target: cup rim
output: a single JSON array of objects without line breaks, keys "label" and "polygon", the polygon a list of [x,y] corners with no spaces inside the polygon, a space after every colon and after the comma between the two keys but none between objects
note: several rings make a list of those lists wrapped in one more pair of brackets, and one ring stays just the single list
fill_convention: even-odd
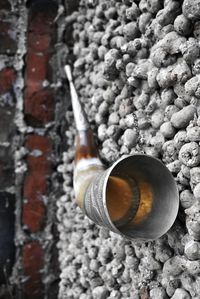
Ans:
[{"label": "cup rim", "polygon": [[[178,187],[172,174],[166,166],[160,159],[144,154],[134,154],[130,155],[127,155],[120,158],[113,163],[113,165],[108,168],[106,173],[105,180],[103,187],[103,203],[104,211],[107,217],[107,219],[113,231],[128,239],[133,240],[142,240],[149,241],[157,239],[163,235],[171,228],[175,221],[178,213],[179,207],[179,194]],[[114,168],[120,163],[124,160],[135,157],[133,158],[141,157],[145,157],[158,162],[161,165],[166,168],[166,172],[167,171],[169,176],[174,183],[176,198],[177,205],[176,206],[176,216],[174,220],[170,226],[166,229],[166,231],[159,236],[155,238],[137,238],[131,237],[121,231],[115,226],[110,217],[107,206],[106,199],[106,195],[107,183],[110,175]]]}]

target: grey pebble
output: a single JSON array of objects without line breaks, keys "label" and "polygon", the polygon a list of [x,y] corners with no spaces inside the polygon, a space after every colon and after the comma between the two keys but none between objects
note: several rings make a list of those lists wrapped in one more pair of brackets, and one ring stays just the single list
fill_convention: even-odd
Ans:
[{"label": "grey pebble", "polygon": [[172,299],[191,299],[191,297],[188,292],[181,288],[180,288],[176,289],[176,290],[174,294],[171,298]]},{"label": "grey pebble", "polygon": [[193,237],[196,240],[200,240],[200,227],[199,216],[199,212],[200,208],[199,203],[197,200],[191,207],[185,210],[185,212],[187,215],[186,222],[186,226],[188,230],[189,235]]},{"label": "grey pebble", "polygon": [[200,1],[198,0],[194,0],[192,1],[188,0],[184,0],[182,8],[183,10],[183,14],[189,19],[194,20],[192,21],[199,20],[200,16]]},{"label": "grey pebble", "polygon": [[136,20],[138,16],[140,13],[140,11],[137,5],[135,5],[137,4],[133,2],[131,6],[131,7],[126,9],[126,18],[130,20]]},{"label": "grey pebble", "polygon": [[124,99],[123,99],[120,104],[119,107],[119,113],[120,117],[125,117],[126,115],[131,113],[132,111],[132,104],[130,100]]},{"label": "grey pebble", "polygon": [[165,109],[165,110],[164,114],[166,119],[171,120],[171,117],[176,113],[180,111],[180,109],[174,105],[168,105]]},{"label": "grey pebble", "polygon": [[150,22],[152,18],[152,14],[150,12],[146,12],[146,13],[141,14],[139,18],[139,29],[141,33],[145,33],[147,26],[149,26]]},{"label": "grey pebble", "polygon": [[131,22],[129,23],[124,26],[123,27],[123,33],[125,37],[129,40],[133,40],[134,38],[138,37],[139,32],[138,27],[136,22]]},{"label": "grey pebble", "polygon": [[196,276],[197,274],[197,277],[200,273],[200,260],[196,260],[194,261],[187,261],[186,264],[187,270],[189,273],[190,274]]},{"label": "grey pebble", "polygon": [[109,106],[108,105],[104,100],[100,105],[98,109],[99,114],[102,116],[104,116],[108,114],[108,108]]},{"label": "grey pebble", "polygon": [[152,50],[151,55],[151,60],[153,63],[158,69],[162,67],[166,67],[173,63],[174,62],[173,58],[169,56],[165,49],[164,49],[161,47],[156,47],[156,49]]},{"label": "grey pebble", "polygon": [[153,136],[150,140],[150,145],[152,145],[156,150],[160,151],[162,149],[163,145],[165,142],[165,140],[162,133],[158,132],[157,132],[155,136]]},{"label": "grey pebble", "polygon": [[194,117],[194,115],[196,111],[196,107],[192,105],[187,105],[189,106],[185,107],[176,113],[173,114],[171,118],[171,122],[174,127],[180,129],[181,129],[185,128]]},{"label": "grey pebble", "polygon": [[169,66],[161,68],[160,69],[156,78],[157,81],[159,86],[162,88],[167,88],[173,86],[174,82],[173,78],[172,77],[172,73],[173,69],[174,69],[172,65]]},{"label": "grey pebble", "polygon": [[178,173],[180,171],[181,167],[181,162],[178,160],[176,160],[166,165],[170,172],[174,173]]},{"label": "grey pebble", "polygon": [[185,244],[185,254],[189,260],[199,260],[200,258],[200,246],[199,242],[192,240],[190,241],[189,242]]},{"label": "grey pebble", "polygon": [[194,64],[192,66],[192,74],[195,75],[199,74],[200,72],[200,59],[197,58],[194,62]]},{"label": "grey pebble", "polygon": [[113,90],[109,87],[103,92],[103,99],[109,104],[113,103],[115,99],[116,96]]},{"label": "grey pebble", "polygon": [[185,43],[181,43],[179,48],[180,48],[181,53],[183,54],[183,58],[189,65],[193,64],[196,59],[199,58],[199,50],[200,52],[198,41],[194,38],[190,37]]},{"label": "grey pebble", "polygon": [[175,134],[174,139],[174,141],[177,149],[180,149],[184,143],[188,141],[186,137],[186,131],[182,130],[180,130]]},{"label": "grey pebble", "polygon": [[190,173],[191,169],[187,166],[183,164],[181,166],[181,171],[183,175],[184,176],[189,179],[190,179],[191,175]]},{"label": "grey pebble", "polygon": [[112,290],[109,297],[106,298],[109,299],[120,299],[121,297],[121,293],[120,292],[116,290]]},{"label": "grey pebble", "polygon": [[134,70],[135,66],[135,64],[131,62],[129,62],[126,66],[126,73],[127,77],[130,77]]},{"label": "grey pebble", "polygon": [[[164,36],[164,37],[159,43],[160,46],[168,53],[172,55],[176,54],[180,52],[180,48],[182,44],[183,45],[186,40],[185,37],[180,36],[180,35],[176,33],[178,32],[172,31],[168,33]],[[171,59],[173,59],[172,57]]]},{"label": "grey pebble", "polygon": [[177,16],[174,22],[174,29],[180,34],[184,36],[185,36],[189,35],[192,29],[192,25],[191,21],[182,14]]},{"label": "grey pebble", "polygon": [[185,260],[182,258],[178,256],[176,256],[171,258],[164,263],[163,269],[164,275],[171,276],[169,275],[175,276],[179,275],[184,271],[185,267]]},{"label": "grey pebble", "polygon": [[107,128],[105,124],[100,124],[100,126],[98,128],[98,138],[102,141],[104,141],[107,135]]},{"label": "grey pebble", "polygon": [[146,79],[147,77],[149,62],[147,59],[142,59],[142,57],[140,57],[140,61],[138,63],[135,67],[134,69],[134,73],[133,73],[136,78],[142,79]]},{"label": "grey pebble", "polygon": [[188,230],[188,232],[194,239],[199,241],[200,239],[200,224],[197,220],[193,220],[189,218],[187,219],[186,220],[186,226]]},{"label": "grey pebble", "polygon": [[116,62],[119,57],[119,51],[116,49],[111,49],[105,54],[104,59],[105,64],[104,71],[104,75],[106,79],[109,78],[107,79],[113,80],[116,76],[118,72],[116,68]]},{"label": "grey pebble", "polygon": [[188,95],[193,96],[193,95],[197,97],[198,98],[200,98],[200,75],[197,75],[188,80],[185,84],[185,90]]},{"label": "grey pebble", "polygon": [[180,202],[181,206],[185,209],[189,208],[193,205],[194,201],[194,197],[191,191],[187,189],[183,190],[180,194]]},{"label": "grey pebble", "polygon": [[164,8],[159,11],[157,15],[157,19],[160,25],[163,26],[167,25],[173,22],[176,17],[178,13],[179,4],[169,1]]},{"label": "grey pebble", "polygon": [[172,297],[176,290],[180,285],[180,283],[179,279],[174,279],[172,276],[170,280],[167,280],[167,284],[166,289],[167,295],[171,297],[170,298]]},{"label": "grey pebble", "polygon": [[174,102],[174,103],[176,106],[177,107],[180,109],[184,108],[187,104],[187,101],[186,103],[185,99],[178,97],[177,97]]},{"label": "grey pebble", "polygon": [[135,118],[133,114],[130,114],[126,115],[126,116],[124,120],[125,125],[129,128],[132,128],[135,124]]},{"label": "grey pebble", "polygon": [[138,135],[137,137],[137,131],[134,129],[126,129],[125,133],[124,131],[123,139],[125,146],[127,146],[129,149],[136,145]]},{"label": "grey pebble", "polygon": [[154,288],[150,290],[150,298],[153,299],[166,299],[167,297],[166,298],[166,293],[164,289],[165,288],[159,287],[155,288]]},{"label": "grey pebble", "polygon": [[199,183],[194,187],[193,194],[194,192],[194,196],[196,199],[200,198],[200,183]]},{"label": "grey pebble", "polygon": [[164,118],[163,111],[161,109],[157,109],[151,116],[151,124],[153,128],[157,129],[162,125]]},{"label": "grey pebble", "polygon": [[200,183],[200,167],[194,167],[190,169],[190,179],[191,177],[190,182],[190,184],[193,189],[197,184]]},{"label": "grey pebble", "polygon": [[99,286],[95,287],[92,291],[92,294],[94,298],[99,299],[105,299],[107,298],[109,293],[105,286]]},{"label": "grey pebble", "polygon": [[175,135],[176,131],[174,127],[172,125],[170,121],[166,121],[168,122],[164,122],[160,127],[160,130],[164,137],[167,138],[171,138]]},{"label": "grey pebble", "polygon": [[184,84],[185,82],[191,78],[192,74],[191,75],[191,70],[188,65],[184,60],[180,59],[181,60],[177,60],[177,64],[176,65],[173,69],[171,73],[171,78],[174,82],[177,81]]},{"label": "grey pebble", "polygon": [[200,142],[200,127],[198,126],[194,126],[196,127],[188,127],[187,130],[187,137],[189,141],[195,141]]},{"label": "grey pebble", "polygon": [[182,163],[189,167],[193,167],[198,165],[200,161],[200,149],[199,145],[195,142],[190,142],[192,143],[187,143],[182,146],[179,153],[179,158]]},{"label": "grey pebble", "polygon": [[160,106],[163,110],[164,109],[169,105],[173,104],[174,100],[175,100],[176,96],[172,88],[165,88],[167,89],[163,89],[161,92],[161,101]]},{"label": "grey pebble", "polygon": [[119,116],[117,112],[112,112],[109,117],[108,122],[109,124],[114,125],[118,124],[119,122]]},{"label": "grey pebble", "polygon": [[148,84],[151,89],[154,90],[158,88],[158,84],[156,79],[159,69],[155,67],[150,70],[148,70],[147,77]]}]

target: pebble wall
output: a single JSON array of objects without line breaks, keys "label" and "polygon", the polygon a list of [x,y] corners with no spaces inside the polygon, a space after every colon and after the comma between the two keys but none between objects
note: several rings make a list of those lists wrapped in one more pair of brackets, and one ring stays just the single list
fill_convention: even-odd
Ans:
[{"label": "pebble wall", "polygon": [[[63,186],[65,193],[57,202],[57,214],[60,237],[58,244],[61,275],[59,298],[96,299],[121,298],[139,299],[146,298],[161,299],[165,298],[180,299],[199,298],[200,290],[200,200],[200,95],[199,91],[200,81],[200,43],[200,1],[146,0],[96,1],[82,0],[77,11],[67,16],[65,14],[58,19],[59,41],[62,45],[62,61],[73,61],[73,73],[77,90],[96,136],[102,160],[109,165],[123,155],[141,152],[160,158],[172,173],[177,183],[180,195],[180,209],[176,222],[167,234],[155,241],[144,243],[135,241],[131,242],[95,225],[85,217],[75,203],[72,182],[75,131],[72,112],[67,110],[66,119],[69,128],[66,131],[67,148],[63,155],[63,163],[57,170],[63,174],[64,182]],[[73,47],[70,48],[69,37],[71,33]],[[61,67],[60,76],[64,76]]]}]

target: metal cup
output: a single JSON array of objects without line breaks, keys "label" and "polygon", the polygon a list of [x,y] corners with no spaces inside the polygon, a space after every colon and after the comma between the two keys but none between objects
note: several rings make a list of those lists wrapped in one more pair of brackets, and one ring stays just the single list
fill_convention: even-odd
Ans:
[{"label": "metal cup", "polygon": [[[100,173],[93,179],[86,192],[84,200],[84,210],[87,216],[97,224],[104,227],[129,239],[152,240],[157,239],[168,231],[174,222],[178,213],[179,201],[178,190],[174,179],[172,175],[165,165],[158,159],[142,154],[136,154],[118,160],[108,169]],[[118,197],[118,192],[111,190],[112,199],[110,203],[109,195],[110,181],[113,177],[115,182],[120,182],[119,189],[119,193],[123,194],[121,189],[125,188],[124,196]],[[115,190],[117,190],[115,185]]]}]

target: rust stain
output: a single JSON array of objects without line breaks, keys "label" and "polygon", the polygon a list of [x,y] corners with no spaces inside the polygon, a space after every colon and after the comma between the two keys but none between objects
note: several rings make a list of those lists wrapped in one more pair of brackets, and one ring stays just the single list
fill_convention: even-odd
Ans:
[{"label": "rust stain", "polygon": [[79,131],[76,138],[76,148],[75,161],[77,162],[81,159],[96,158],[98,157],[98,153],[97,146],[94,139],[93,134],[91,129],[89,129],[85,131]]}]

